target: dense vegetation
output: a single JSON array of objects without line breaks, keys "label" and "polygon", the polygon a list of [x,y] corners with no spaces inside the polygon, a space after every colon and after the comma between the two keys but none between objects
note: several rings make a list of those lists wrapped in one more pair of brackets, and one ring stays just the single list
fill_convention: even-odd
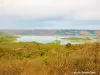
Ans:
[{"label": "dense vegetation", "polygon": [[[73,72],[90,72],[94,72],[97,74],[86,74],[89,75],[100,75],[100,43],[98,42],[83,44],[72,45],[69,43],[65,45],[60,45],[60,42],[56,40],[56,41],[51,43],[45,44],[43,44],[35,42],[18,42],[20,43],[10,42],[6,43],[6,39],[8,39],[8,37],[5,37],[5,40],[1,40],[5,42],[2,42],[4,43],[0,42],[0,75],[73,75]],[[1,35],[4,36],[4,35],[5,34]],[[11,38],[10,40],[12,40]],[[82,75],[81,73],[80,75]]]},{"label": "dense vegetation", "polygon": [[[72,75],[72,72],[79,71],[79,72],[83,71],[88,72],[92,71],[93,72],[100,73],[100,54],[100,43],[93,43],[87,44],[73,45],[69,44],[65,45],[61,45],[58,43],[54,43],[42,44],[34,42],[26,42],[26,43],[21,42],[19,43],[8,43],[10,44],[4,43],[0,43],[0,75]],[[92,74],[87,74],[90,75]],[[100,74],[95,74],[98,75]]]}]

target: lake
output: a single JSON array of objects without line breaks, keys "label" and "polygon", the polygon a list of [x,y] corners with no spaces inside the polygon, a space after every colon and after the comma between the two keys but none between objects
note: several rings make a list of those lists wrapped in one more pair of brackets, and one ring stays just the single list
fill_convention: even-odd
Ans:
[{"label": "lake", "polygon": [[59,38],[63,38],[67,36],[59,36],[61,37],[53,36],[19,36],[21,37],[17,38],[17,42],[30,42],[35,41],[41,43],[47,43],[54,42],[56,40],[60,40],[61,42],[61,44],[65,44],[69,43],[74,44],[81,44],[85,42],[80,41],[76,42],[78,41],[65,40]]}]

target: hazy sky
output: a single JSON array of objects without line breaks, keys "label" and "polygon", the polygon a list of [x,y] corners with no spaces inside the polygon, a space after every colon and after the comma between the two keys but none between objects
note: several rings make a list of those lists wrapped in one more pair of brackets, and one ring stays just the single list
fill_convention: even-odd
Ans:
[{"label": "hazy sky", "polygon": [[0,29],[100,29],[100,0],[0,0]]}]

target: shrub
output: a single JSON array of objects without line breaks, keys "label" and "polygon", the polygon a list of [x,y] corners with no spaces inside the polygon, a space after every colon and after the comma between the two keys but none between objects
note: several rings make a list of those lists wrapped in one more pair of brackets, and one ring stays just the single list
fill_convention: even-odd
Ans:
[{"label": "shrub", "polygon": [[69,44],[66,44],[66,48],[70,48],[71,47],[71,43],[67,43]]}]

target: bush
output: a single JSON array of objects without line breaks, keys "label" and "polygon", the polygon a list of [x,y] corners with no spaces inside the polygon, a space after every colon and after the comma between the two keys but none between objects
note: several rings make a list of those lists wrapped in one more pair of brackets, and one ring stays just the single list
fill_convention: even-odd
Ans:
[{"label": "bush", "polygon": [[69,44],[66,44],[66,48],[70,48],[71,47],[71,43],[67,43]]}]

